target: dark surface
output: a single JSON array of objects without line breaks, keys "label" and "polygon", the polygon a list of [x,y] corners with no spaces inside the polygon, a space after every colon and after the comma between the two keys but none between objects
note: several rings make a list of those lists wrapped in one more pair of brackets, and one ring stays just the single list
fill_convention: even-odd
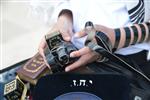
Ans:
[{"label": "dark surface", "polygon": [[[126,77],[120,75],[108,74],[73,74],[69,73],[71,74],[55,74],[46,76],[40,79],[35,88],[35,90],[33,94],[33,100],[43,100],[44,97],[44,100],[53,100],[60,95],[72,92],[84,92],[93,94],[99,97],[103,100],[129,100],[129,94],[130,90],[129,81]],[[80,85],[80,80],[86,80],[86,81],[85,85],[81,84]],[[76,80],[76,85],[73,85],[73,80]],[[90,84],[89,80],[92,80],[92,84]],[[73,98],[72,100],[74,100]]]},{"label": "dark surface", "polygon": [[16,75],[16,70],[25,64],[29,59],[25,59],[27,60],[24,60],[15,64],[11,66],[9,66],[6,68],[2,70],[0,70],[0,100],[5,100],[3,94],[4,89],[4,85],[14,79],[15,79]]}]

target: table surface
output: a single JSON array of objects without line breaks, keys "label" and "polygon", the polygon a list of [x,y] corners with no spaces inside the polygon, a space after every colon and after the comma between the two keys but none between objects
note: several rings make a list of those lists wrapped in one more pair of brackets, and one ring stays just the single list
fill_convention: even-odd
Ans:
[{"label": "table surface", "polygon": [[6,0],[8,1],[2,0],[1,5],[1,20],[0,22],[2,26],[1,29],[1,43],[0,41],[1,47],[0,51],[1,53],[0,55],[1,59],[0,66],[0,70],[4,69],[10,66],[23,60],[31,57],[35,55],[38,51],[38,46],[43,36],[47,33],[50,28],[51,24],[45,23],[44,20],[42,20],[44,16],[40,16],[40,17],[33,14],[33,10],[31,8],[30,2],[27,0],[26,2],[22,2],[18,0],[12,2],[12,0]]}]

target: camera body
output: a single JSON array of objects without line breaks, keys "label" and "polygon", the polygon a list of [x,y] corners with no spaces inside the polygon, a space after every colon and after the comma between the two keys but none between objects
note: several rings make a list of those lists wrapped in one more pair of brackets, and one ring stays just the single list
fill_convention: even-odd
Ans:
[{"label": "camera body", "polygon": [[48,47],[45,52],[46,59],[51,68],[52,72],[55,73],[59,72],[63,72],[66,66],[72,63],[78,59],[76,58],[72,58],[70,57],[70,53],[78,49],[72,44],[72,43],[64,41],[60,33],[58,32],[54,32],[52,33],[45,36],[45,37]]}]

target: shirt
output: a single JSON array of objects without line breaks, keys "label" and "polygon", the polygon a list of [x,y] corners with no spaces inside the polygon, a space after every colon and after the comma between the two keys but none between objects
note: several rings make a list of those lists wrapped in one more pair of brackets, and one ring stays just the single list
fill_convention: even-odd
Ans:
[{"label": "shirt", "polygon": [[[144,4],[143,0],[128,0],[130,1],[122,0],[107,0],[103,1],[99,0],[71,0],[69,1],[61,3],[55,12],[53,17],[54,19],[52,20],[57,20],[58,15],[62,9],[69,9],[72,11],[73,15],[73,20],[74,32],[77,32],[84,28],[84,26],[87,21],[91,21],[95,24],[98,24],[106,26],[112,28],[116,28],[128,26],[132,25],[134,23],[142,23],[140,22],[149,20],[149,17],[146,17],[147,20],[145,20],[143,16],[147,15],[145,13],[149,10],[145,10],[145,8],[142,8]],[[121,54],[123,55],[127,55],[139,52],[143,50],[144,49],[149,51],[148,56],[147,58],[150,59],[150,42],[146,43],[147,42],[143,43],[142,43],[134,45],[124,48],[122,48],[116,51],[115,53]],[[86,39],[86,37],[84,37],[79,39],[75,39],[73,35],[72,40],[73,43],[76,47],[81,48],[84,46],[84,42]],[[140,8],[141,6],[141,9],[133,11],[132,8]],[[138,5],[140,7],[135,7]],[[138,14],[136,13],[137,11],[138,13]],[[137,18],[141,17],[140,18],[140,19]],[[140,16],[135,16],[138,15]],[[134,14],[135,13],[137,14]]]}]

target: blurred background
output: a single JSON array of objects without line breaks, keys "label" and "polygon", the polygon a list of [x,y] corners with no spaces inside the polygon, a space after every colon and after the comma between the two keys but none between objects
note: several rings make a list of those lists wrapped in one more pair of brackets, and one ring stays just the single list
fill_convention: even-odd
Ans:
[{"label": "blurred background", "polygon": [[0,70],[26,59],[31,57],[35,55],[38,51],[38,46],[42,37],[47,33],[51,26],[52,21],[51,19],[51,15],[52,15],[55,8],[58,4],[60,1],[56,0],[1,0],[0,3],[0,33],[1,31],[0,40],[0,51],[1,49],[0,58],[1,63],[0,66]]}]

